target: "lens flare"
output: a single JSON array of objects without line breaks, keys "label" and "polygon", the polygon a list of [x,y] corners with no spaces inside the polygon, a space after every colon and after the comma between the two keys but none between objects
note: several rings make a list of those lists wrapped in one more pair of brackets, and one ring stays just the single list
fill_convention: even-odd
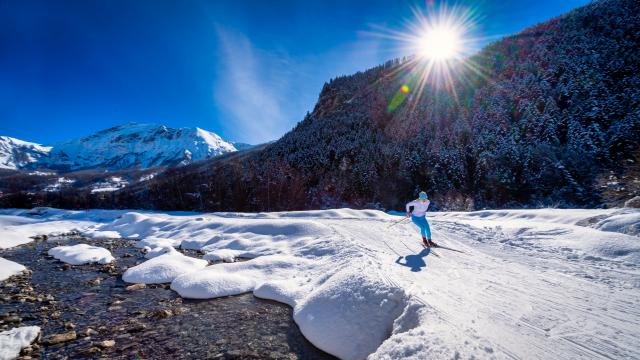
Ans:
[{"label": "lens flare", "polygon": [[[425,8],[412,8],[413,18],[405,23],[403,31],[394,30],[378,27],[381,32],[371,34],[393,40],[398,46],[397,53],[410,55],[401,61],[387,74],[386,78],[397,79],[403,84],[389,100],[387,110],[391,112],[395,111],[405,104],[409,104],[413,107],[417,106],[425,92],[427,86],[448,92],[452,100],[457,101],[456,85],[457,81],[465,81],[468,76],[467,70],[485,77],[481,67],[473,61],[471,55],[478,51],[480,44],[487,40],[477,37],[476,26],[480,20],[480,13],[478,7],[450,6],[443,2],[428,2]],[[430,96],[438,96],[439,92],[432,92]]]}]

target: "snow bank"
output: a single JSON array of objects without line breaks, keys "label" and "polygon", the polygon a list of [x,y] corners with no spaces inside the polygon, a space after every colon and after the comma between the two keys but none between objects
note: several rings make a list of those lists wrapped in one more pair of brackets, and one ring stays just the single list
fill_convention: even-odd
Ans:
[{"label": "snow bank", "polygon": [[342,359],[362,359],[374,352],[391,333],[394,322],[403,312],[408,300],[407,296],[402,289],[383,282],[380,278],[365,272],[358,272],[346,271],[332,277],[303,299],[300,304],[294,308],[294,319],[305,336],[318,347]]},{"label": "snow bank", "polygon": [[126,270],[122,277],[124,281],[131,283],[143,283],[147,284],[168,283],[172,281],[177,277],[203,268],[209,263],[205,260],[188,257],[178,252],[171,252],[166,254],[155,257],[140,264]]},{"label": "snow bank", "polygon": [[72,265],[79,265],[91,263],[107,264],[115,260],[110,251],[104,248],[93,246],[86,244],[78,244],[71,246],[60,246],[52,248],[48,251],[48,254],[59,260]]},{"label": "snow bank", "polygon": [[6,331],[0,332],[0,360],[5,360],[14,359],[18,357],[21,350],[31,344],[38,336],[40,332],[40,327],[36,326],[25,326],[16,328]]},{"label": "snow bank", "polygon": [[272,255],[270,256],[263,256],[253,260],[244,262],[226,263],[210,266],[202,270],[177,277],[172,283],[171,288],[184,297],[202,299],[241,294],[254,290],[257,284],[267,281],[290,279],[289,286],[297,286],[296,277],[293,273],[309,269],[311,265],[309,260],[292,256]]},{"label": "snow bank", "polygon": [[53,236],[71,232],[72,231],[89,232],[96,227],[105,223],[111,222],[124,212],[120,210],[99,210],[77,211],[64,210],[42,207],[28,210],[16,209],[3,209],[0,213],[0,245],[0,249],[13,247],[28,243],[34,240],[31,238],[38,235],[46,235]]},{"label": "snow bank", "polygon": [[5,280],[11,276],[16,275],[27,269],[22,265],[12,261],[4,259],[5,258],[0,257],[0,281]]},{"label": "snow bank", "polygon": [[[271,255],[244,262],[219,264],[178,277],[172,282],[171,288],[186,298],[202,299],[233,295],[254,291],[254,295],[283,302],[294,307],[294,319],[307,339],[320,349],[344,359],[362,359],[374,351],[391,333],[393,322],[403,311],[408,299],[404,291],[385,282],[376,274],[371,274],[361,266],[349,267],[342,264],[318,263],[314,260],[291,256]],[[329,270],[336,267],[342,270]]]}]

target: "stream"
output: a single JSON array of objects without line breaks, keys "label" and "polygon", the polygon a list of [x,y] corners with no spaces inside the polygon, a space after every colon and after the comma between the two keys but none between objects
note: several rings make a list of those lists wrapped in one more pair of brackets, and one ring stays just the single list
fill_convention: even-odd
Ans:
[{"label": "stream", "polygon": [[[42,327],[41,338],[21,353],[21,358],[71,359],[86,358],[132,359],[201,359],[209,358],[234,359],[334,359],[305,340],[292,318],[292,308],[280,303],[257,298],[250,294],[206,300],[189,300],[181,298],[165,284],[133,289],[121,280],[121,274],[128,268],[146,260],[141,251],[133,246],[134,241],[119,239],[90,239],[77,236],[67,236],[42,240],[0,251],[0,256],[27,266],[30,271],[10,278],[0,283],[0,331],[19,326],[36,325]],[[117,260],[107,265],[92,264],[73,266],[65,264],[47,255],[48,249],[60,245],[73,245],[79,242],[108,248]],[[190,252],[186,255],[199,257],[198,252]]]}]

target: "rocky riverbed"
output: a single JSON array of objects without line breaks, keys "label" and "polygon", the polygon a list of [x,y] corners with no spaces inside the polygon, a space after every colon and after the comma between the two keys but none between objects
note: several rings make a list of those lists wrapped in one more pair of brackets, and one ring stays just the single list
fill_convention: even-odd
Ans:
[{"label": "rocky riverbed", "polygon": [[[291,308],[280,303],[256,298],[251,294],[201,301],[182,299],[166,285],[131,285],[121,281],[121,275],[127,268],[145,261],[141,251],[133,247],[133,241],[118,239],[89,239],[71,235],[62,237],[46,239],[41,238],[29,244],[1,251],[0,256],[26,266],[30,270],[0,282],[0,332],[19,326],[36,325],[42,328],[41,337],[21,353],[21,359],[38,358],[56,359],[69,358],[151,359],[191,359],[218,358],[329,359],[333,357],[316,348],[303,337],[293,320]],[[79,243],[85,243],[108,248],[117,261],[106,265],[67,265],[47,255],[48,249],[60,245],[73,245]],[[190,256],[200,256],[194,252]]]}]

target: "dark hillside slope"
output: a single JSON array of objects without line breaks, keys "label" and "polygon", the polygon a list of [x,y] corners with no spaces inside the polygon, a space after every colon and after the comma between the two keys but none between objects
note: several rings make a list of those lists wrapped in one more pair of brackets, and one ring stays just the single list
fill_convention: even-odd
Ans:
[{"label": "dark hillside slope", "polygon": [[[303,209],[340,206],[398,208],[420,189],[425,189],[440,209],[467,209],[485,207],[535,206],[547,205],[593,207],[607,202],[607,193],[598,181],[613,174],[626,174],[640,143],[640,3],[636,0],[603,0],[573,11],[490,45],[467,62],[473,66],[455,63],[451,83],[431,81],[419,92],[422,63],[412,60],[394,61],[367,71],[335,79],[326,84],[313,111],[281,139],[262,148],[210,160],[168,172],[145,185],[134,186],[115,193],[112,201],[98,206],[175,209],[254,211]],[[406,96],[398,89],[406,83],[412,91]]]}]

